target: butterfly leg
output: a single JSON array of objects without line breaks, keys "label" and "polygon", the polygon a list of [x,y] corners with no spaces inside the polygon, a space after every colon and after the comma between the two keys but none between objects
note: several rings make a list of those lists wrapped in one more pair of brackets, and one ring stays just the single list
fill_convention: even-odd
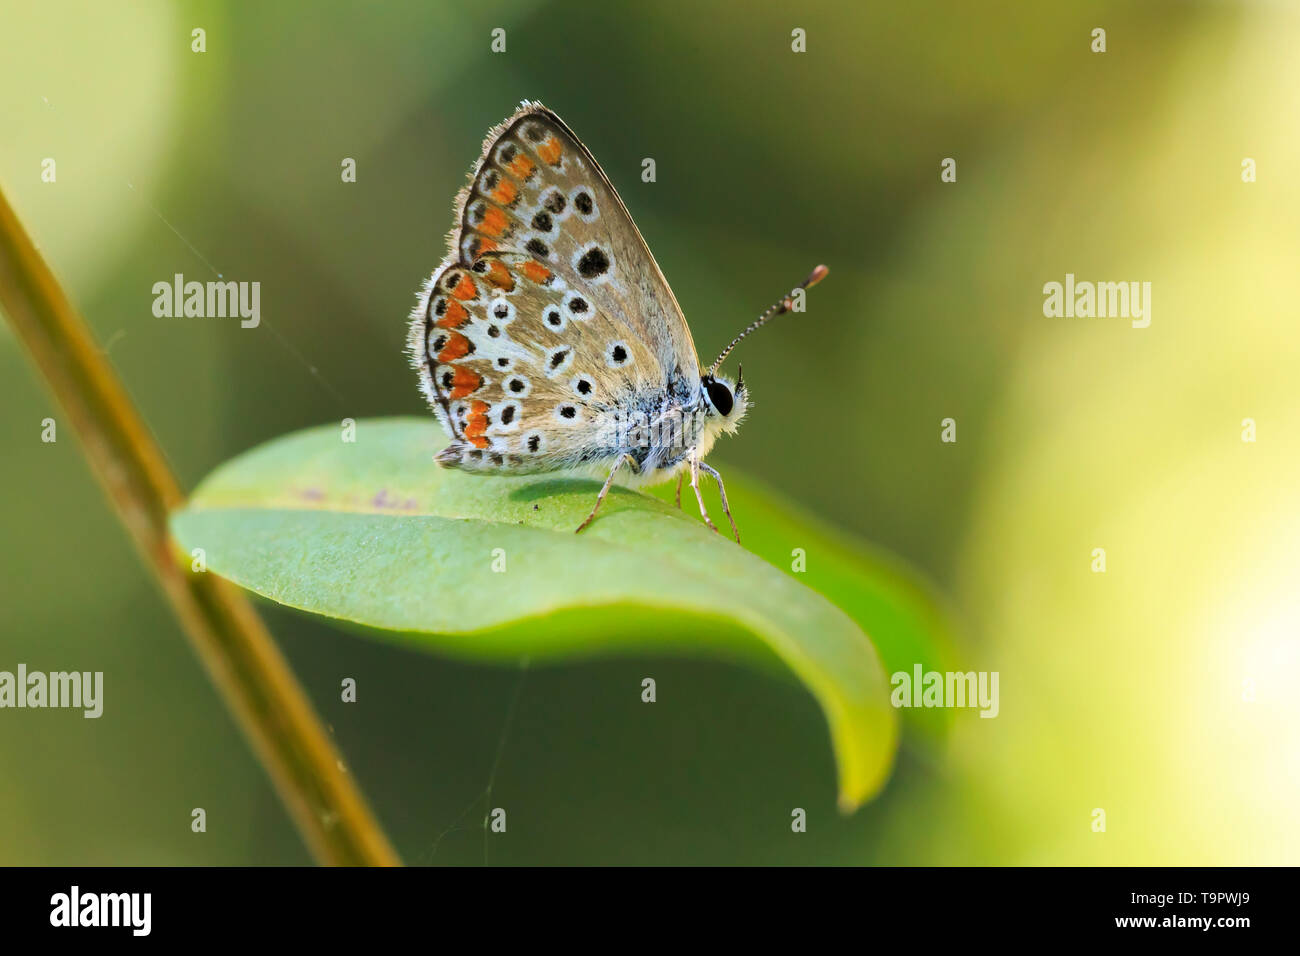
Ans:
[{"label": "butterfly leg", "polygon": [[594,507],[588,516],[574,532],[579,533],[592,523],[603,501],[608,493],[616,475],[625,462],[631,464],[634,470],[639,470],[637,463],[630,455],[624,454],[614,464],[597,497]]},{"label": "butterfly leg", "polygon": [[700,462],[698,458],[692,457],[690,461],[691,486],[695,493],[702,517],[705,523],[714,531],[720,533],[711,520],[707,512],[699,486],[699,480]]},{"label": "butterfly leg", "polygon": [[700,469],[713,477],[716,481],[718,485],[723,510],[731,525],[736,542],[740,544],[740,536],[734,519],[730,511],[724,484],[720,474],[712,467],[701,461],[699,464]]},{"label": "butterfly leg", "polygon": [[676,487],[676,505],[679,510],[681,509],[681,493],[684,475],[679,472]]}]

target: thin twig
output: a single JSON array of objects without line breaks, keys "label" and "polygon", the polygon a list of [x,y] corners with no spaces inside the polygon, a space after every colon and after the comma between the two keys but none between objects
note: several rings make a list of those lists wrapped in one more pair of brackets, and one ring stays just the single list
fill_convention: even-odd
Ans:
[{"label": "thin twig", "polygon": [[189,640],[252,745],[314,856],[321,863],[339,865],[396,865],[400,862],[293,674],[256,612],[238,589],[214,575],[189,571],[168,531],[168,514],[185,499],[161,452],[80,315],[76,312],[0,191],[0,303],[79,436],[90,464],[173,608]]}]

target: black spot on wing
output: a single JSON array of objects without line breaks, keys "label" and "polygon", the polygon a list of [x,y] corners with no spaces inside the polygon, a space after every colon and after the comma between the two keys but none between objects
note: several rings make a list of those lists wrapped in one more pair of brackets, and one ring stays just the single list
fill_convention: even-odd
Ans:
[{"label": "black spot on wing", "polygon": [[610,260],[601,248],[593,246],[583,254],[577,265],[577,269],[582,278],[593,279],[607,272],[610,266]]}]

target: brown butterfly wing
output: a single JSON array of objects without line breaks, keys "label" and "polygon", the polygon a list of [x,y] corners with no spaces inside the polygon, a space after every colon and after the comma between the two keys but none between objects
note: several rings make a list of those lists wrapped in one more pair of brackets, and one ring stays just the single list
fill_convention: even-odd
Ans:
[{"label": "brown butterfly wing", "polygon": [[699,376],[698,358],[679,307],[629,214],[595,160],[559,118],[538,104],[528,104],[489,135],[470,183],[457,198],[458,227],[450,234],[451,252],[429,283],[412,318],[410,348],[426,395],[455,443],[439,459],[442,463],[477,470],[545,471],[594,460],[617,445],[608,414],[634,396],[694,386]]}]

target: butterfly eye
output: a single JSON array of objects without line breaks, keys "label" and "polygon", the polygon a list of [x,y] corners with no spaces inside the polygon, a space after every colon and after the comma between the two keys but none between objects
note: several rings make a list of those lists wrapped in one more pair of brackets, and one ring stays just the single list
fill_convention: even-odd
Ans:
[{"label": "butterfly eye", "polygon": [[704,380],[704,384],[708,393],[709,401],[724,418],[731,413],[734,403],[732,394],[725,384],[709,378]]}]

